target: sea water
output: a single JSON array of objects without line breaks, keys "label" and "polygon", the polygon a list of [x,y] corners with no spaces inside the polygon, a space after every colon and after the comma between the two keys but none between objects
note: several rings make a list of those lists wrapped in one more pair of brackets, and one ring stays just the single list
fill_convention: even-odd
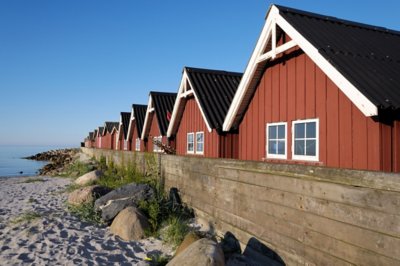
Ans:
[{"label": "sea water", "polygon": [[18,146],[0,145],[0,177],[23,176],[29,176],[36,175],[39,169],[43,167],[47,162],[38,161],[22,159],[23,157],[27,157],[41,152],[58,149],[65,148],[69,147],[57,146]]}]

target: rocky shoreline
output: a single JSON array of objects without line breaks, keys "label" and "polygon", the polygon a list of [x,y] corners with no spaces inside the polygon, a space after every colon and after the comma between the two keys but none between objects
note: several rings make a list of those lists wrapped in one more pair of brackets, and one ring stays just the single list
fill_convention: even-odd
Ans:
[{"label": "rocky shoreline", "polygon": [[66,166],[67,166],[73,162],[75,156],[79,153],[79,149],[61,149],[57,150],[52,150],[40,153],[30,156],[22,158],[24,159],[40,161],[45,161],[50,162],[38,171],[39,175],[46,175],[55,176],[63,172]]}]

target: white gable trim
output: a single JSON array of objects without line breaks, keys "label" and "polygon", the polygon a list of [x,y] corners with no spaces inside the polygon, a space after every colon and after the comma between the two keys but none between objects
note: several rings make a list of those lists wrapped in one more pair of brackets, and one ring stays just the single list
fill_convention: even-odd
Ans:
[{"label": "white gable trim", "polygon": [[295,39],[299,46],[316,64],[338,87],[360,110],[365,116],[373,116],[378,115],[378,108],[366,97],[347,79],[326,59],[319,53],[317,48],[316,48],[305,38],[291,25],[280,15],[277,18],[277,23],[281,28],[284,31],[293,39]]},{"label": "white gable trim", "polygon": [[[269,59],[273,59],[278,53],[291,48],[295,44],[299,46],[316,64],[360,110],[366,116],[373,116],[378,115],[378,108],[368,99],[348,80],[320,54],[316,48],[305,38],[288,22],[279,14],[279,10],[276,6],[272,5],[269,11],[266,21],[246,69],[225,119],[223,126],[223,131],[229,131],[232,127],[249,85],[254,75],[258,63]],[[286,44],[276,47],[275,39],[271,42],[272,46],[271,51],[262,54],[271,37],[276,31],[276,24],[293,39]]]},{"label": "white gable trim", "polygon": [[182,101],[182,99],[187,97],[191,95],[193,95],[201,113],[204,121],[206,125],[209,132],[212,132],[212,129],[208,122],[199,102],[198,98],[193,88],[193,86],[188,76],[187,71],[185,68],[183,73],[177,97],[174,106],[170,122],[168,128],[167,132],[167,136],[168,138],[175,134],[178,129],[176,128],[174,132],[174,128],[179,121],[177,121],[177,117],[180,105],[181,105]]},{"label": "white gable trim", "polygon": [[149,132],[152,120],[152,119],[149,118],[150,114],[150,113],[154,112],[153,101],[152,103],[152,98],[151,94],[150,94],[148,103],[145,117],[141,139],[144,140],[147,136]]},{"label": "white gable trim", "polygon": [[127,140],[131,140],[130,139],[132,128],[132,124],[136,121],[134,121],[135,119],[134,108],[132,107],[130,120],[129,121],[127,136]]}]

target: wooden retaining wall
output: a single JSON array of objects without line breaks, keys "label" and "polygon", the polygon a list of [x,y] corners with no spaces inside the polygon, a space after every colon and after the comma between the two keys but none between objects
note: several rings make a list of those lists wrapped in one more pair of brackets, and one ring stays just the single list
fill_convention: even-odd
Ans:
[{"label": "wooden retaining wall", "polygon": [[207,221],[220,235],[230,230],[245,247],[251,238],[255,238],[277,253],[287,265],[400,265],[400,175],[375,172],[344,170],[311,166],[272,164],[257,162],[162,155],[82,148],[85,153],[98,157],[102,155],[114,160],[116,164],[134,162],[144,171],[151,165],[145,162],[150,159],[157,163],[158,170],[168,190],[171,186],[178,188],[184,202],[195,209],[196,213],[203,221]]}]

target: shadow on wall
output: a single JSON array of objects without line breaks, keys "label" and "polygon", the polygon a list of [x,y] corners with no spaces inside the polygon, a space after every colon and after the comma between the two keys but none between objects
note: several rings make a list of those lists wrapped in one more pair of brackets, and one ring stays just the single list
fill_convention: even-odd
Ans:
[{"label": "shadow on wall", "polygon": [[250,238],[242,254],[240,244],[237,238],[229,231],[225,233],[224,237],[221,242],[221,246],[224,252],[226,263],[227,266],[232,265],[266,265],[279,266],[286,265],[280,256],[274,251],[262,243],[254,237]]}]

